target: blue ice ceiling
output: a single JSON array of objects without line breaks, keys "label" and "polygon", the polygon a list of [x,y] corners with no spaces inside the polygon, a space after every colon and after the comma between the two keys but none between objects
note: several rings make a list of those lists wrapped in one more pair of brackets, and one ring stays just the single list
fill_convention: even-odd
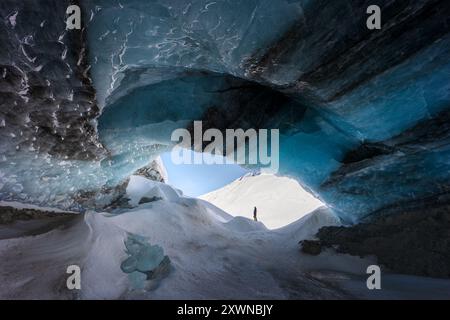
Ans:
[{"label": "blue ice ceiling", "polygon": [[[170,135],[174,129],[188,127],[193,120],[202,120],[214,128],[280,128],[280,174],[294,176],[329,205],[346,221],[354,222],[378,210],[415,202],[434,201],[449,191],[450,49],[450,3],[446,1],[377,1],[383,12],[383,30],[370,31],[366,27],[366,9],[374,1],[274,0],[183,1],[179,0],[142,1],[80,0],[85,21],[86,63],[99,110],[90,122],[97,123],[98,139],[107,151],[98,160],[66,159],[63,165],[53,156],[34,158],[34,153],[12,151],[8,161],[19,165],[2,164],[4,186],[0,193],[3,198],[21,197],[28,201],[64,203],[66,194],[82,189],[97,188],[104,184],[114,185],[155,156],[170,149]],[[32,177],[40,170],[51,176],[44,193]],[[27,178],[19,163],[36,163]],[[14,171],[14,184],[5,176]]]}]

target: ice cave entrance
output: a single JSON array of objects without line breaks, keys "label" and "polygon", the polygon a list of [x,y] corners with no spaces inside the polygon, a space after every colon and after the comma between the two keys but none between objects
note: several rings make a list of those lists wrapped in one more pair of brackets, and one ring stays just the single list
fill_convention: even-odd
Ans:
[{"label": "ice cave entrance", "polygon": [[[269,229],[280,228],[298,220],[320,207],[325,206],[322,202],[307,191],[295,180],[291,178],[262,173],[257,170],[247,169],[236,164],[175,164],[172,160],[170,152],[160,155],[168,175],[168,184],[182,191],[187,196],[199,198],[209,202],[233,216],[241,216],[246,218],[253,219],[253,211],[256,206],[258,219]],[[204,153],[202,157],[214,157]],[[192,152],[192,156],[200,154]]]}]

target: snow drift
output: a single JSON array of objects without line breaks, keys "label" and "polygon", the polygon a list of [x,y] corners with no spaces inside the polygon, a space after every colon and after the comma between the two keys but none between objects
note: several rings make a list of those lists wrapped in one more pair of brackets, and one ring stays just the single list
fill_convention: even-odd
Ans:
[{"label": "snow drift", "polygon": [[[249,299],[331,299],[354,297],[355,292],[361,297],[377,297],[376,293],[370,294],[365,289],[365,269],[373,260],[335,254],[330,250],[315,258],[299,253],[298,241],[312,237],[320,226],[339,224],[327,208],[322,208],[283,228],[271,231],[265,228],[263,224],[241,217],[233,217],[203,200],[181,197],[177,191],[172,189],[170,197],[139,205],[116,214],[89,212],[83,215],[74,215],[72,220],[52,230],[30,236],[11,237],[0,240],[0,280],[1,285],[0,298],[5,299]],[[442,290],[450,288],[450,282],[419,279],[426,289],[425,293],[416,288],[410,277],[400,278],[390,275],[385,284],[387,291],[383,291],[383,295],[416,297],[426,295],[433,297],[442,297]],[[66,287],[66,268],[70,265],[79,265],[82,271],[81,290],[69,291]],[[164,194],[158,183],[140,181],[140,195],[144,196],[156,188],[159,194]],[[400,280],[403,286],[399,289],[396,285]],[[166,193],[172,187],[165,186]]]},{"label": "snow drift", "polygon": [[[169,186],[133,177],[128,190],[133,202],[138,202],[139,198],[155,194],[163,196],[160,200],[143,204],[119,214],[89,212],[75,217],[72,223],[59,229],[29,237],[9,238],[0,241],[0,257],[2,264],[0,298],[77,298],[86,299],[149,298],[337,298],[344,296],[324,282],[319,285],[303,275],[297,244],[297,236],[306,220],[296,223],[297,227],[292,227],[291,232],[268,231],[264,225],[242,217],[233,217],[204,201],[183,197]],[[133,276],[125,269],[134,262],[129,260],[134,250],[132,238],[149,244],[146,256],[138,268],[153,269],[160,263],[165,255],[170,259],[170,266],[156,284],[143,274]],[[65,289],[66,267],[74,264],[82,268],[82,290],[74,293]]]}]

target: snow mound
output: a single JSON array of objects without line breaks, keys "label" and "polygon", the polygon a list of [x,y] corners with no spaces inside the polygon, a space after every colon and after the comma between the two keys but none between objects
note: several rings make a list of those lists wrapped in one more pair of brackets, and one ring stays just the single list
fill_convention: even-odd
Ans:
[{"label": "snow mound", "polygon": [[257,207],[258,215],[258,219],[265,224],[268,228],[273,229],[285,226],[297,220],[316,209],[324,205],[322,202],[302,188],[298,182],[292,179],[268,174],[261,174],[257,175],[251,174],[243,177],[220,189],[202,196],[200,198],[211,203],[221,209],[234,216],[242,216],[252,218],[254,207]]},{"label": "snow mound", "polygon": [[231,220],[225,224],[228,227],[232,230],[238,232],[243,232],[262,231],[267,230],[267,228],[260,222],[256,222],[246,218],[242,217],[236,217]]},{"label": "snow mound", "polygon": [[166,184],[160,182],[149,180],[144,177],[132,175],[130,178],[126,191],[128,198],[130,199],[129,204],[134,207],[138,205],[141,199],[145,198],[163,200],[174,202],[178,201],[182,195],[181,191],[175,189]]},{"label": "snow mound", "polygon": [[308,214],[299,220],[277,230],[278,231],[291,237],[302,240],[309,239],[313,238],[320,228],[327,226],[341,226],[340,220],[336,216],[329,208],[325,207],[321,207]]}]

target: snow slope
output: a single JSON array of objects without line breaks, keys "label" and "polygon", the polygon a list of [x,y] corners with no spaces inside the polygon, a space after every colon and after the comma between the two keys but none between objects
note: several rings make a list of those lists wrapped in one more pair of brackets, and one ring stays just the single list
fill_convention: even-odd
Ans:
[{"label": "snow slope", "polygon": [[[306,263],[311,258],[300,259],[297,243],[300,239],[295,234],[304,222],[300,221],[291,233],[268,231],[264,225],[242,217],[235,218],[202,200],[182,197],[179,192],[166,185],[133,176],[127,191],[132,203],[138,202],[140,197],[159,195],[163,199],[142,205],[117,215],[91,212],[81,215],[72,223],[42,234],[0,240],[0,260],[2,264],[0,275],[0,298],[99,299],[140,298],[189,298],[229,298],[340,298],[345,295],[324,282],[319,284],[304,275],[301,265]],[[121,264],[127,257],[125,242],[130,234],[143,237],[151,244],[160,246],[171,261],[171,271],[156,288],[143,279],[145,290],[135,288],[129,276],[120,269]],[[82,268],[82,291],[71,292],[65,288],[66,268],[74,263]]]},{"label": "snow slope", "polygon": [[[366,267],[374,263],[373,259],[362,259],[327,251],[316,257],[305,255],[299,252],[298,241],[311,237],[322,225],[336,225],[337,221],[327,208],[322,208],[283,228],[269,231],[264,225],[242,217],[233,217],[205,201],[183,197],[175,190],[168,192],[169,185],[139,181],[141,196],[151,194],[170,195],[160,200],[143,204],[119,214],[89,212],[83,215],[75,215],[72,222],[44,233],[0,240],[0,299],[238,299],[334,299],[355,297],[355,293],[363,297],[371,297],[371,293],[365,290]],[[131,249],[125,245],[130,236],[138,238],[162,249],[171,261],[169,273],[156,283],[141,276],[133,277],[121,270],[121,265],[128,257]],[[425,293],[414,286],[414,282],[407,279],[401,280],[405,285],[398,291],[398,278],[390,278],[393,290],[390,297],[401,298],[402,294],[411,297],[419,297],[424,294],[431,297],[442,297],[445,290],[450,288],[450,281],[435,282],[422,279],[427,289]],[[67,266],[76,264],[82,269],[81,290],[70,291],[66,288]],[[137,196],[132,189],[128,196]]]},{"label": "snow slope", "polygon": [[182,194],[182,192],[173,188],[166,184],[159,182],[150,180],[140,176],[131,175],[126,191],[128,196],[130,200],[129,203],[133,206],[137,206],[142,198],[155,198],[163,200],[172,201],[177,201]]},{"label": "snow slope", "polygon": [[282,227],[299,219],[323,205],[323,203],[301,187],[297,181],[286,177],[280,177],[268,174],[261,174],[259,175],[247,175],[218,190],[212,192],[202,196],[199,198],[207,201],[234,216],[241,216],[252,218],[254,206],[257,207],[259,221],[263,222],[268,228],[273,229]]}]

